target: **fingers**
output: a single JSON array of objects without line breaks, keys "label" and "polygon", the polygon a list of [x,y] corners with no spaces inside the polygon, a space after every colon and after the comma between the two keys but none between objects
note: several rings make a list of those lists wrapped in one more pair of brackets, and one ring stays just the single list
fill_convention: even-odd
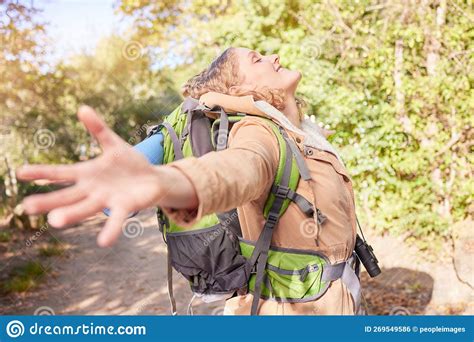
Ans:
[{"label": "fingers", "polygon": [[81,106],[78,111],[78,116],[80,120],[85,126],[88,131],[95,137],[102,147],[106,149],[117,144],[121,140],[119,136],[114,133],[91,107],[87,106]]},{"label": "fingers", "polygon": [[53,227],[60,228],[72,224],[79,222],[95,214],[100,211],[103,207],[102,203],[93,197],[89,197],[85,199],[67,206],[65,206],[52,210],[48,216],[48,221]]},{"label": "fingers", "polygon": [[112,245],[115,243],[122,233],[122,226],[129,214],[129,211],[124,208],[114,207],[111,212],[111,216],[108,219],[105,226],[100,233],[97,238],[97,242],[100,247],[107,247]]},{"label": "fingers", "polygon": [[75,203],[80,201],[87,197],[87,194],[83,191],[77,186],[73,186],[66,188],[51,192],[50,193],[33,195],[29,196],[23,200],[22,205],[26,212],[33,215],[50,211],[54,209]]},{"label": "fingers", "polygon": [[213,98],[215,93],[213,92],[208,92],[208,93],[201,95],[199,99],[199,103],[209,108],[213,108],[215,104],[214,105]]},{"label": "fingers", "polygon": [[16,175],[18,179],[26,181],[34,180],[43,179],[51,181],[73,181],[75,180],[80,169],[80,165],[77,164],[73,165],[28,165],[21,167],[16,171]]},{"label": "fingers", "polygon": [[322,129],[323,134],[325,138],[326,138],[336,133],[336,131],[334,130],[330,130]]},{"label": "fingers", "polygon": [[327,138],[332,135],[336,133],[336,131],[335,130],[331,130],[325,129],[325,128],[321,126],[321,122],[319,125],[316,125],[319,132],[320,133],[326,138]]}]

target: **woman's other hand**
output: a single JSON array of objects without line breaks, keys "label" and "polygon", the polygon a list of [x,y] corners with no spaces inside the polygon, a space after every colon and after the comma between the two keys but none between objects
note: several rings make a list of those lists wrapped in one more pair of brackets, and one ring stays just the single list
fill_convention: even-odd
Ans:
[{"label": "woman's other hand", "polygon": [[72,186],[48,193],[28,196],[22,203],[25,210],[28,214],[36,214],[49,212],[48,221],[52,226],[61,227],[78,222],[97,213],[106,207],[111,209],[112,213],[105,226],[98,236],[97,243],[103,247],[112,245],[120,236],[122,225],[129,213],[156,205],[163,193],[157,168],[151,165],[142,155],[135,151],[106,125],[92,108],[83,105],[78,112],[78,116],[88,130],[97,140],[103,149],[103,153],[95,159],[70,165],[28,165],[17,170],[17,178],[26,181],[43,180],[51,182],[62,182],[73,183]]}]

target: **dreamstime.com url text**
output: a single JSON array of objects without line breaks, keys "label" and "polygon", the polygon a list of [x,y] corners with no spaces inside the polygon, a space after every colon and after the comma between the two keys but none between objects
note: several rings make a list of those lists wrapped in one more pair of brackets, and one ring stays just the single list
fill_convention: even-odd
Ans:
[{"label": "dreamstime.com url text", "polygon": [[86,336],[95,335],[126,335],[133,336],[146,335],[146,326],[126,325],[97,325],[93,323],[84,324],[58,325],[50,325],[34,323],[30,326],[25,328],[24,324],[18,320],[13,320],[8,323],[6,327],[6,332],[9,337],[14,338],[20,337],[26,333],[33,336],[38,335],[57,335],[61,336],[76,335],[82,335]]}]

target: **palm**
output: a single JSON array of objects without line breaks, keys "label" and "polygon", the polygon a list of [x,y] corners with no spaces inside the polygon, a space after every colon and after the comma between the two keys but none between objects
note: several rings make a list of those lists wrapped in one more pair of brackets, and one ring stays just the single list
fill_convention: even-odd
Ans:
[{"label": "palm", "polygon": [[78,116],[92,135],[99,141],[104,153],[96,159],[71,165],[35,165],[25,167],[17,172],[19,178],[25,180],[46,179],[50,181],[63,181],[75,183],[70,187],[46,194],[29,196],[23,203],[26,211],[33,214],[51,211],[48,218],[51,225],[59,227],[78,222],[98,212],[107,207],[112,210],[112,214],[98,238],[99,245],[106,246],[113,244],[120,235],[123,222],[130,212],[142,209],[153,205],[156,198],[158,184],[153,176],[153,166],[142,156],[134,150],[111,130],[103,122],[91,108],[85,106],[79,110]]}]

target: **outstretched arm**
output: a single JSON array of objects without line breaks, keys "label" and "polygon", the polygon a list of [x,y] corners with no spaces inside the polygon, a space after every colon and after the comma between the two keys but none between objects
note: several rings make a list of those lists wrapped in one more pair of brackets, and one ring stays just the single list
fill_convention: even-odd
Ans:
[{"label": "outstretched arm", "polygon": [[112,213],[98,237],[97,243],[103,247],[112,245],[120,235],[122,224],[130,212],[139,210],[156,205],[181,209],[191,209],[197,207],[198,201],[195,189],[187,177],[177,169],[164,166],[153,166],[139,153],[134,150],[104,123],[92,108],[84,106],[79,109],[78,116],[90,133],[97,139],[103,150],[103,154],[93,160],[69,165],[28,165],[17,170],[17,177],[22,180],[27,181],[42,179],[55,182],[62,181],[74,184],[72,186],[46,194],[33,195],[25,198],[22,204],[27,213],[34,214],[49,212],[48,221],[52,226],[61,227],[78,222],[100,211],[105,207],[110,208]]},{"label": "outstretched arm", "polygon": [[153,166],[143,157],[111,130],[90,107],[82,107],[77,114],[88,130],[99,142],[103,150],[103,154],[92,160],[71,165],[33,165],[20,168],[17,172],[17,178],[25,180],[45,179],[49,181],[63,181],[75,184],[70,187],[49,193],[29,196],[22,202],[27,213],[34,214],[49,212],[48,220],[52,226],[61,227],[78,222],[97,213],[105,207],[110,208],[112,212],[97,239],[98,244],[103,247],[113,245],[120,235],[122,225],[129,213],[154,206],[159,206],[176,222],[184,226],[191,226],[204,215],[230,209],[251,201],[265,199],[273,181],[278,162],[278,149],[276,139],[270,128],[263,124],[258,119],[247,118],[236,124],[229,137],[229,149],[219,152],[211,152],[199,158],[188,158],[174,162],[164,166]]}]

